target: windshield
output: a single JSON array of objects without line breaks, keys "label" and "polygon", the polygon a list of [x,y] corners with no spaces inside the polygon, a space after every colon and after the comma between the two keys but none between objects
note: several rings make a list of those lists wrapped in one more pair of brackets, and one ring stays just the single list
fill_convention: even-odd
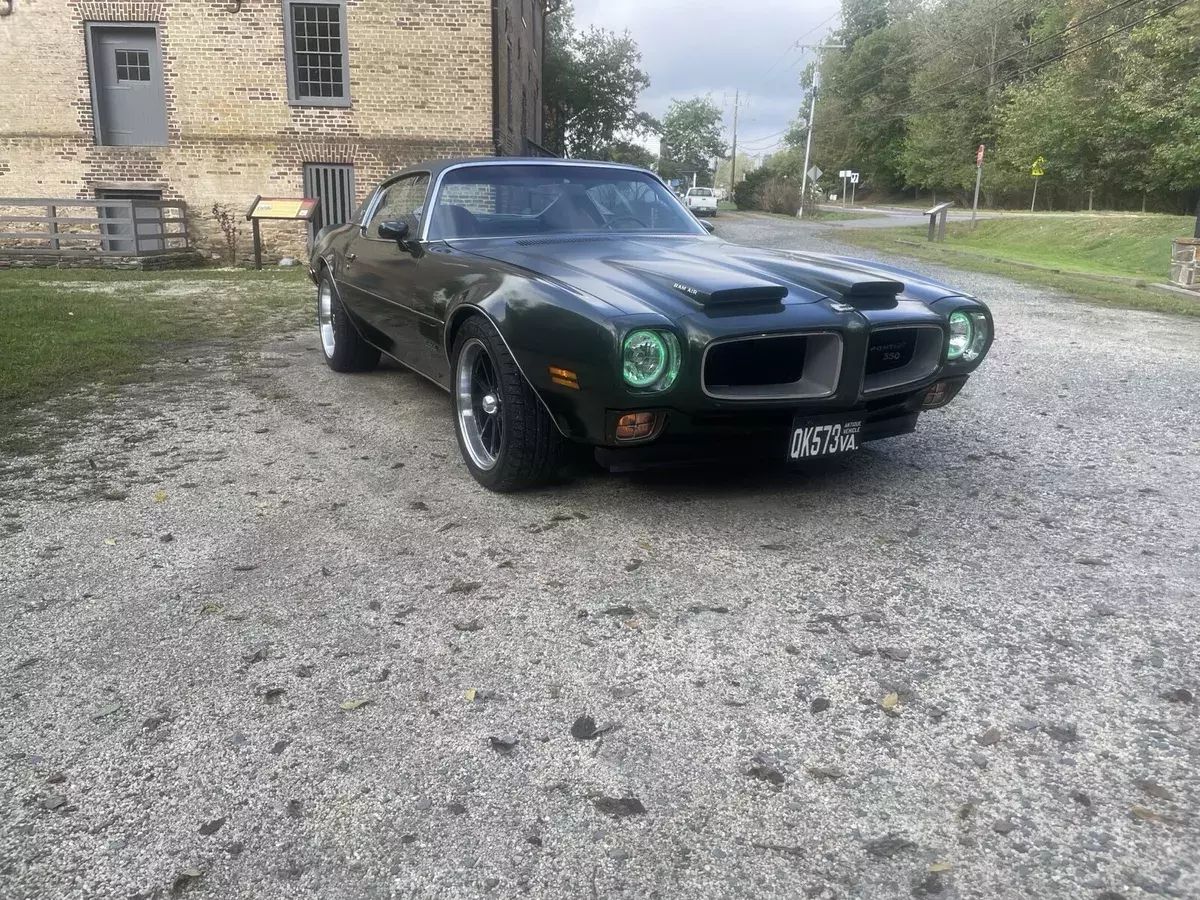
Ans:
[{"label": "windshield", "polygon": [[472,165],[446,171],[431,214],[428,236],[430,240],[462,238],[543,235],[605,231],[635,233],[705,234],[694,218],[656,178],[637,170],[602,166],[500,163],[493,165]]},{"label": "windshield", "polygon": [[694,188],[688,191],[688,196],[710,197],[712,194],[711,190],[707,188]]}]

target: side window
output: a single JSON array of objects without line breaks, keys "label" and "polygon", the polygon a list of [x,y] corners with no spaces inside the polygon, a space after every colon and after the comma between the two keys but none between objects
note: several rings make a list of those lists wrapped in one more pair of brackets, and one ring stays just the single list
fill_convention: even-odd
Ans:
[{"label": "side window", "polygon": [[377,238],[379,224],[388,221],[405,221],[408,225],[410,234],[415,237],[419,230],[429,179],[428,174],[421,173],[403,178],[393,183],[384,189],[384,193],[366,229],[366,237]]}]

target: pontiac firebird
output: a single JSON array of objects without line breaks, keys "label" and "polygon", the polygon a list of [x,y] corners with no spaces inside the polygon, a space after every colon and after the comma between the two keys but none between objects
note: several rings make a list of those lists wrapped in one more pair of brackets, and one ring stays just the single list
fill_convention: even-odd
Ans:
[{"label": "pontiac firebird", "polygon": [[609,467],[635,467],[702,458],[749,462],[771,457],[796,463],[856,451],[863,442],[913,432],[921,412],[949,404],[987,354],[993,339],[993,319],[985,303],[943,284],[887,265],[830,255],[749,248],[721,240],[691,214],[657,176],[638,167],[552,158],[443,160],[409,167],[378,185],[350,223],[321,230],[311,255],[310,275],[316,284],[320,346],[329,367],[338,372],[371,370],[385,353],[449,392],[461,457],[478,483],[495,491],[514,491],[545,484],[557,474],[573,444],[593,448],[597,461]]}]

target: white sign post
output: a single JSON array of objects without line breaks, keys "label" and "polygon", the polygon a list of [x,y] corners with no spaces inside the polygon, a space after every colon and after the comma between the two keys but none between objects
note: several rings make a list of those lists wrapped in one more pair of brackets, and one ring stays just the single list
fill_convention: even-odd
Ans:
[{"label": "white sign post", "polygon": [[843,188],[841,194],[841,205],[845,208],[845,201],[847,190],[847,180],[850,174],[850,169],[839,170],[838,176],[843,182]]},{"label": "white sign post", "polygon": [[850,172],[851,196],[850,206],[853,207],[855,203],[855,190],[856,186],[859,181],[859,173],[855,172]]},{"label": "white sign post", "polygon": [[976,220],[981,181],[982,167],[985,151],[985,145],[982,144],[978,146],[976,158],[977,173],[972,212],[971,225],[971,229],[974,230],[976,226]]}]

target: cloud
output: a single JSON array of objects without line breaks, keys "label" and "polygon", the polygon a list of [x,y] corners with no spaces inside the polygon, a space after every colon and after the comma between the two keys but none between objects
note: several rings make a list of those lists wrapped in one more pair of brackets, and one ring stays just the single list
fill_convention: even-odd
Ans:
[{"label": "cloud", "polygon": [[657,117],[664,114],[671,99],[707,95],[724,108],[727,133],[731,132],[735,91],[740,91],[739,148],[754,154],[773,151],[804,100],[796,80],[812,55],[790,47],[793,43],[816,44],[838,23],[839,0],[742,0],[736,3],[696,0],[575,0],[575,20],[578,28],[595,25],[619,32],[628,30],[643,52],[642,67],[651,77],[651,86],[642,94],[641,107]]}]

